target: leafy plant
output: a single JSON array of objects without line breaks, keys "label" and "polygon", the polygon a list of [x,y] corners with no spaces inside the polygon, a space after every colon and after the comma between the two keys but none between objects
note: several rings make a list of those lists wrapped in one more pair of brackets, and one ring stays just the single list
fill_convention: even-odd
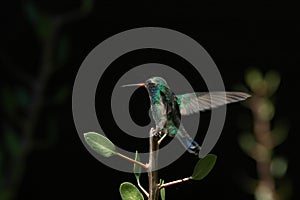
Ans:
[{"label": "leafy plant", "polygon": [[[216,162],[217,156],[210,154],[203,158],[198,161],[191,176],[181,179],[173,181],[166,183],[162,179],[158,182],[156,172],[152,171],[153,167],[150,163],[156,163],[158,157],[154,156],[151,156],[151,151],[154,152],[155,148],[158,147],[158,136],[153,135],[150,130],[150,156],[148,165],[140,162],[138,151],[136,151],[135,159],[132,159],[124,155],[117,152],[114,144],[107,138],[100,134],[94,132],[90,132],[84,133],[85,140],[90,147],[96,152],[104,157],[117,156],[128,161],[133,163],[133,172],[135,176],[139,190],[136,186],[131,183],[127,182],[122,183],[119,189],[122,200],[143,200],[144,198],[143,193],[149,200],[157,200],[160,195],[162,200],[166,200],[166,193],[165,188],[170,186],[191,180],[201,180],[207,176],[214,166]],[[153,177],[151,179],[149,178],[149,192],[144,189],[140,183],[142,168],[148,171],[148,177]]]},{"label": "leafy plant", "polygon": [[[246,188],[252,192],[257,200],[269,200],[288,199],[289,191],[280,189],[287,186],[288,182],[287,179],[283,179],[286,173],[288,165],[287,161],[284,157],[275,155],[275,148],[283,142],[287,137],[287,133],[288,131],[286,123],[275,121],[273,119],[276,111],[275,106],[274,97],[280,85],[281,78],[278,72],[274,71],[269,71],[264,75],[259,69],[251,69],[246,73],[245,80],[248,87],[251,91],[252,97],[246,106],[251,111],[253,119],[253,130],[247,130],[239,136],[239,142],[240,146],[248,156],[252,158],[256,163],[258,179],[254,181],[251,179],[255,184],[248,184],[252,188]],[[244,87],[243,86],[245,92],[250,92]],[[290,184],[287,188],[291,188]]]}]

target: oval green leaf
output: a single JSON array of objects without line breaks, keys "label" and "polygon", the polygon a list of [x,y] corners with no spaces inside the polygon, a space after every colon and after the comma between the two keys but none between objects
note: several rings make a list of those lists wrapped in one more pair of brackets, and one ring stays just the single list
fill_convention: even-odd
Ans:
[{"label": "oval green leaf", "polygon": [[267,83],[269,96],[273,95],[276,91],[278,88],[280,84],[281,79],[280,74],[276,71],[270,70],[272,71],[267,72],[265,76],[265,80]]},{"label": "oval green leaf", "polygon": [[264,79],[263,81],[263,77],[262,72],[255,68],[253,68],[248,70],[247,71],[245,76],[245,80],[247,84],[251,89],[253,91],[258,90],[256,89],[262,86]]},{"label": "oval green leaf", "polygon": [[273,176],[277,178],[281,178],[282,177],[286,174],[288,166],[288,163],[286,159],[282,157],[275,157],[271,162],[271,167],[270,165],[271,169],[270,170]]},{"label": "oval green leaf", "polygon": [[105,157],[109,157],[115,154],[116,153],[116,149],[114,144],[107,138],[100,134],[93,132],[87,132],[89,133],[84,133],[84,136],[85,140],[90,147],[96,152]]},{"label": "oval green leaf", "polygon": [[144,200],[144,198],[143,196],[136,186],[129,182],[125,182],[121,184],[119,189],[122,200]]},{"label": "oval green leaf", "polygon": [[[139,180],[141,172],[141,166],[137,165],[138,164],[134,164],[133,171],[136,178],[139,183]],[[136,161],[138,161],[139,163],[140,159],[139,156],[138,151],[136,151],[135,160]]]},{"label": "oval green leaf", "polygon": [[198,161],[194,169],[194,171],[191,177],[191,179],[196,180],[200,180],[207,176],[212,169],[216,162],[217,156],[212,154],[208,154],[207,156],[202,159]]}]

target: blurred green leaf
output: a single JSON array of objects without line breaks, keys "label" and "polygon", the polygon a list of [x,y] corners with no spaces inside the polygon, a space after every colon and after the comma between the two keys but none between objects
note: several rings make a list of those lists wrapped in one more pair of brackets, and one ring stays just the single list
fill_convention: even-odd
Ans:
[{"label": "blurred green leaf", "polygon": [[50,33],[52,31],[50,31],[52,27],[52,20],[46,15],[38,10],[36,5],[31,1],[27,2],[24,8],[25,8],[25,12],[29,20],[34,26],[36,32],[38,36],[42,39],[46,38]]},{"label": "blurred green leaf", "polygon": [[[137,182],[139,182],[141,171],[141,166],[140,166],[136,164],[135,163],[133,168],[134,174],[137,180]],[[138,162],[140,161],[139,155],[137,150],[135,156],[135,161],[139,161]]]},{"label": "blurred green leaf", "polygon": [[194,171],[191,177],[191,179],[196,180],[200,180],[207,176],[214,166],[216,162],[217,156],[212,154],[208,154],[207,156],[198,161],[194,169]]},{"label": "blurred green leaf", "polygon": [[270,100],[265,98],[259,106],[258,104],[258,110],[257,110],[260,117],[261,118],[264,120],[270,121],[274,116],[275,112],[275,109],[273,104]]},{"label": "blurred green leaf", "polygon": [[280,84],[281,78],[279,73],[275,71],[271,70],[272,71],[267,72],[265,76],[265,80],[267,84],[268,90],[268,95],[270,95],[270,96],[275,93],[278,88]]},{"label": "blurred green leaf", "polygon": [[144,200],[144,198],[143,196],[136,186],[129,182],[125,182],[121,184],[119,189],[121,197],[122,197],[122,200]]},{"label": "blurred green leaf", "polygon": [[20,141],[15,131],[11,128],[7,128],[4,135],[4,142],[8,151],[11,155],[13,157],[17,155],[19,153],[20,149]]},{"label": "blurred green leaf", "polygon": [[257,143],[253,135],[254,134],[252,134],[248,132],[244,132],[246,133],[242,133],[239,137],[239,144],[240,146],[247,155],[251,157],[253,156],[252,154],[255,147]]},{"label": "blurred green leaf", "polygon": [[278,122],[274,123],[274,127],[272,131],[272,137],[274,146],[278,146],[279,145],[285,141],[288,135],[289,127],[286,122],[282,121],[280,122]]},{"label": "blurred green leaf", "polygon": [[[165,200],[165,188],[161,188],[160,191],[161,200]],[[164,180],[160,180],[160,185],[163,185],[164,184]]]},{"label": "blurred green leaf", "polygon": [[246,73],[246,75],[245,80],[247,84],[251,89],[252,91],[256,91],[263,83],[263,78],[262,74],[258,69],[252,68],[253,69],[249,69]]},{"label": "blurred green leaf", "polygon": [[286,173],[288,166],[288,164],[285,158],[281,157],[276,157],[272,159],[271,164],[271,172],[274,177],[279,178],[283,177]]},{"label": "blurred green leaf", "polygon": [[115,145],[107,138],[102,135],[99,134],[94,132],[87,132],[89,133],[84,133],[84,137],[88,145],[95,151],[101,155],[105,157],[109,157],[117,153],[116,150]]}]

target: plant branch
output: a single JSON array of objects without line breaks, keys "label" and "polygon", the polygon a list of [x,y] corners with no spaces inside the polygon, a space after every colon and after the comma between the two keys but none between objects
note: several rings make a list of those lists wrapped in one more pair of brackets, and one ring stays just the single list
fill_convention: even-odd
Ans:
[{"label": "plant branch", "polygon": [[157,164],[158,160],[158,142],[159,138],[153,133],[157,132],[153,129],[155,128],[151,128],[149,135],[150,135],[149,139],[150,141],[150,145],[149,166],[148,170],[149,188],[149,200],[158,200],[159,195],[158,180]]},{"label": "plant branch", "polygon": [[166,183],[160,186],[159,185],[159,189],[165,188],[173,185],[185,182],[191,180],[191,177],[186,177],[188,178],[185,178],[174,181]]},{"label": "plant branch", "polygon": [[140,183],[139,179],[138,181],[137,179],[137,183],[139,187],[147,197],[148,199],[149,197],[149,193],[144,189]]},{"label": "plant branch", "polygon": [[150,167],[146,164],[144,164],[140,162],[130,158],[124,155],[117,152],[116,154],[115,152],[115,155],[120,157],[128,161],[138,165],[145,169],[147,169]]},{"label": "plant branch", "polygon": [[275,189],[275,182],[270,170],[271,168],[271,160],[270,156],[273,150],[273,143],[271,135],[270,125],[270,121],[267,120],[262,117],[258,109],[262,106],[264,99],[265,94],[254,94],[251,100],[250,104],[250,108],[252,112],[254,120],[254,132],[256,139],[258,143],[255,148],[253,157],[256,161],[256,165],[259,178],[259,182],[257,188],[258,191],[265,191],[271,194],[272,200],[278,200],[279,198],[277,193]]}]

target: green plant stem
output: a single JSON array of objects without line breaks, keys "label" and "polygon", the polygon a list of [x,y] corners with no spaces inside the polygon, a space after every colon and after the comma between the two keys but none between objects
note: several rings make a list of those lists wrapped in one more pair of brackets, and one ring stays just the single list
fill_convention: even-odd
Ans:
[{"label": "green plant stem", "polygon": [[116,151],[115,155],[120,157],[128,161],[138,165],[145,169],[148,169],[149,168],[148,164],[144,164],[140,162],[130,158],[124,155],[117,152]]},{"label": "green plant stem", "polygon": [[158,200],[159,195],[158,178],[157,166],[158,158],[158,146],[159,148],[158,142],[159,138],[154,133],[155,131],[152,127],[149,134],[150,134],[150,149],[148,173],[149,187],[149,200]]},{"label": "green plant stem", "polygon": [[144,189],[140,183],[139,179],[137,182],[137,183],[139,187],[147,197],[148,199],[149,197],[149,193]]},{"label": "green plant stem", "polygon": [[191,177],[186,177],[188,178],[185,178],[174,181],[166,183],[160,186],[159,185],[159,189],[164,188],[177,184],[185,182],[191,180]]}]

